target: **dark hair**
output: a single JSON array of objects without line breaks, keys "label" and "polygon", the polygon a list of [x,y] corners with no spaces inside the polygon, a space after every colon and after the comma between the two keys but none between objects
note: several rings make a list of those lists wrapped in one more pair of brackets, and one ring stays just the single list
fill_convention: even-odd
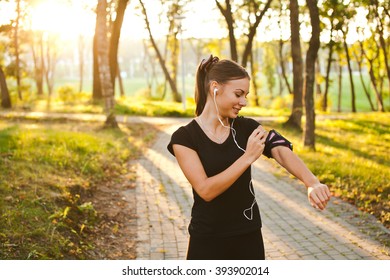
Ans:
[{"label": "dark hair", "polygon": [[205,106],[209,89],[210,81],[215,81],[221,84],[224,84],[231,80],[236,80],[246,78],[250,79],[250,77],[246,70],[242,66],[235,62],[227,59],[221,60],[217,57],[211,56],[207,60],[204,58],[197,68],[196,77],[195,94],[196,108],[196,115],[199,116],[202,112]]}]

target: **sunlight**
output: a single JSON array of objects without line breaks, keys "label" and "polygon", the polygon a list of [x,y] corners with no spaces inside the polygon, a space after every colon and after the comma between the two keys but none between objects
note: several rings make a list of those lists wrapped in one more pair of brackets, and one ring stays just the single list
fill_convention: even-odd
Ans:
[{"label": "sunlight", "polygon": [[66,1],[49,1],[47,0],[39,2],[36,6],[32,7],[30,15],[31,17],[31,29],[45,31],[59,35],[64,38],[71,38],[81,34],[84,35],[93,35],[95,23],[95,16],[92,11],[89,12],[75,3],[70,3]]}]

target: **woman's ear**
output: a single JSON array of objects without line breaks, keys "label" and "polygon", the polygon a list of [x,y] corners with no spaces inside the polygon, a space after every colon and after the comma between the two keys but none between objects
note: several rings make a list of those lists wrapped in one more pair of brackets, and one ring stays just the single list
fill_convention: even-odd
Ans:
[{"label": "woman's ear", "polygon": [[216,95],[218,91],[219,87],[219,86],[218,82],[214,81],[213,80],[210,84],[210,91],[214,94],[212,95]]}]

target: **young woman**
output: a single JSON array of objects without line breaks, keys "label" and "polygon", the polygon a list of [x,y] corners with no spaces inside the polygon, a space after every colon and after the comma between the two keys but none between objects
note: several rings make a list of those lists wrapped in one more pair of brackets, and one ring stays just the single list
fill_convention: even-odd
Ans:
[{"label": "young woman", "polygon": [[192,186],[194,199],[191,221],[189,226],[190,240],[186,259],[264,259],[265,255],[261,231],[261,218],[254,194],[251,177],[251,164],[263,154],[274,159],[291,173],[303,182],[307,188],[309,201],[316,208],[323,210],[331,196],[328,187],[319,181],[293,152],[291,143],[276,131],[272,130],[268,132],[255,120],[238,116],[239,112],[247,103],[247,96],[249,92],[250,77],[244,68],[231,60],[220,60],[216,57],[210,56],[209,60],[203,60],[197,68],[195,95],[197,105],[196,112],[197,117],[185,126],[179,128],[172,136],[168,149],[176,158],[180,167]]}]

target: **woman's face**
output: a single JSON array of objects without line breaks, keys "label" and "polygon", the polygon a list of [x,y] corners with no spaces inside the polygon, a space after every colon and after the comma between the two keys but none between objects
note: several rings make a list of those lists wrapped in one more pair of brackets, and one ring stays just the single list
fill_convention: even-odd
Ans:
[{"label": "woman's face", "polygon": [[247,96],[249,92],[249,78],[242,78],[244,79],[232,80],[224,84],[219,86],[216,96],[216,104],[218,105],[218,109],[221,117],[228,118],[236,118],[242,108],[247,105]]}]

